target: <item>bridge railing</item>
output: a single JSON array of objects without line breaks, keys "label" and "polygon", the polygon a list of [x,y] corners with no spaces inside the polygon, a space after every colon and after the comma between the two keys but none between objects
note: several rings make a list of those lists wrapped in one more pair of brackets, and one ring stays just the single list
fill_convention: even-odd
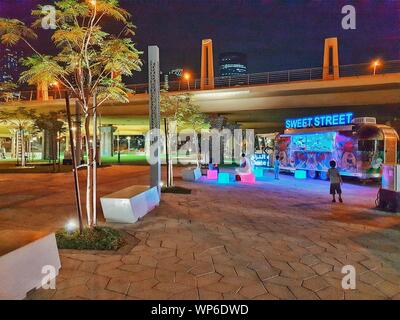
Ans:
[{"label": "bridge railing", "polygon": [[[322,67],[317,68],[311,68],[290,70],[238,75],[227,77],[218,77],[214,78],[214,88],[217,89],[247,86],[264,85],[302,81],[309,81],[322,80],[324,71]],[[201,79],[188,80],[177,81],[161,82],[161,89],[170,92],[201,90]],[[373,75],[374,70],[370,63],[345,65],[339,67],[339,73],[341,78]],[[400,60],[394,60],[390,61],[385,61],[382,66],[376,67],[376,74],[383,74],[400,73]],[[14,98],[18,100],[36,100],[36,90],[20,91],[14,93]],[[148,93],[148,84],[134,84],[126,86],[137,94],[144,93]],[[60,99],[65,97],[65,90],[54,88],[49,88],[49,95],[50,99]],[[206,84],[210,83],[209,79],[205,79]]]}]

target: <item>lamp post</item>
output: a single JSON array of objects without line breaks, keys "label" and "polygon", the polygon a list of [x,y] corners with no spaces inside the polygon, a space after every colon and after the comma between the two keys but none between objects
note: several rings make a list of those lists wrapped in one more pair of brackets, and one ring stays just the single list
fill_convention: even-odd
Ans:
[{"label": "lamp post", "polygon": [[190,73],[186,72],[184,74],[184,78],[187,82],[188,89],[190,92],[190,81],[191,77]]},{"label": "lamp post", "polygon": [[60,100],[61,98],[61,93],[60,86],[59,82],[56,81],[52,83],[51,86],[57,89],[59,96]]},{"label": "lamp post", "polygon": [[373,62],[373,74],[375,77],[376,73],[377,67],[379,67],[381,64],[379,60],[377,60]]},{"label": "lamp post", "polygon": [[118,132],[117,137],[117,151],[118,159],[118,163],[120,163],[120,137]]},{"label": "lamp post", "polygon": [[128,153],[131,149],[131,137],[129,136],[127,137],[128,145]]}]

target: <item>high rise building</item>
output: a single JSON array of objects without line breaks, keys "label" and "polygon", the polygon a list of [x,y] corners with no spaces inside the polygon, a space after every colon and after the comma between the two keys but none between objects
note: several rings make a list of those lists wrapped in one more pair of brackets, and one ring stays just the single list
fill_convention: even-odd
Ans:
[{"label": "high rise building", "polygon": [[19,78],[21,70],[21,65],[19,61],[24,55],[22,50],[15,50],[11,48],[0,45],[0,82],[8,82],[8,81],[16,83]]},{"label": "high rise building", "polygon": [[183,68],[179,68],[171,70],[168,74],[169,81],[178,81],[182,78],[183,72]]},{"label": "high rise building", "polygon": [[237,52],[227,52],[219,55],[219,62],[220,76],[232,76],[244,74],[248,74],[247,61],[247,57],[245,54]]},{"label": "high rise building", "polygon": [[169,90],[170,82],[176,82],[181,80],[182,78],[183,72],[183,68],[177,68],[172,70],[167,73],[162,74],[163,78],[162,77],[163,85],[165,90]]}]

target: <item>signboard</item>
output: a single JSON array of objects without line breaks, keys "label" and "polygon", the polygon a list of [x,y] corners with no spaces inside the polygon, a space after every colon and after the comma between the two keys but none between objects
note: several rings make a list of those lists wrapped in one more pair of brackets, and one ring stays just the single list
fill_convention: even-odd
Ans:
[{"label": "signboard", "polygon": [[293,119],[289,119],[285,120],[285,129],[296,129],[313,128],[324,127],[337,126],[348,125],[352,123],[353,117],[353,113],[349,112],[347,113],[343,113],[327,115],[321,115],[301,118]]},{"label": "signboard", "polygon": [[257,167],[268,167],[269,165],[270,159],[270,155],[268,154],[263,153],[261,154],[255,154],[254,157],[254,165]]}]

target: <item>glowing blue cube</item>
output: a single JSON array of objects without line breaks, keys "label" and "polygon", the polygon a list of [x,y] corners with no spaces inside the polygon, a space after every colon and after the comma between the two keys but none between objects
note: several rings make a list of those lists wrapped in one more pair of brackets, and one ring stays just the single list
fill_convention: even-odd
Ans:
[{"label": "glowing blue cube", "polygon": [[306,179],[307,177],[307,171],[305,170],[296,170],[295,173],[295,178],[298,179]]},{"label": "glowing blue cube", "polygon": [[218,183],[221,184],[229,184],[230,182],[230,174],[228,173],[219,173],[218,179]]},{"label": "glowing blue cube", "polygon": [[254,168],[254,175],[257,177],[255,178],[260,178],[264,176],[264,168]]}]

